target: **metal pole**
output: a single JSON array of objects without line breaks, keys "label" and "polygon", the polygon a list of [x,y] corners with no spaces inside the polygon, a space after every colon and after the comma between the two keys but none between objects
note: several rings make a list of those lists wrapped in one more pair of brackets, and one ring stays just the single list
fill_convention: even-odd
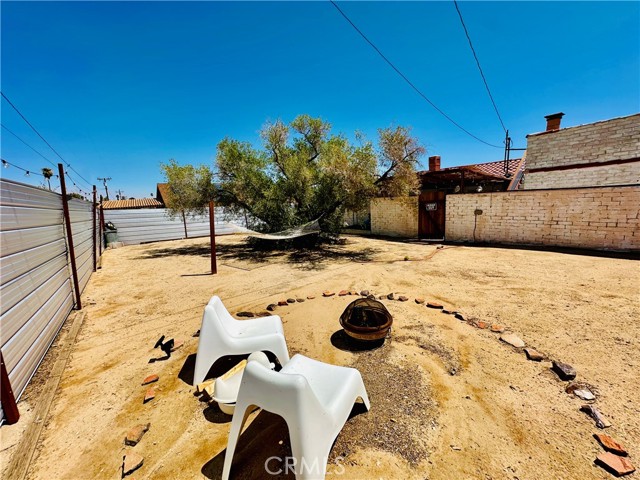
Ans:
[{"label": "metal pole", "polygon": [[212,275],[217,273],[216,247],[215,240],[215,228],[214,207],[215,209],[214,201],[210,201],[209,204],[210,236],[211,254],[211,271]]},{"label": "metal pole", "polygon": [[508,176],[508,166],[509,150],[510,146],[509,144],[510,140],[509,138],[508,129],[505,134],[505,142],[504,161],[503,165],[504,175],[505,177]]},{"label": "metal pole", "polygon": [[93,249],[93,272],[96,272],[97,258],[97,254],[96,249],[97,245],[96,236],[96,227],[97,201],[96,203],[97,197],[97,192],[96,187],[97,186],[93,185],[93,194],[92,217],[92,223],[93,229],[92,227]]},{"label": "metal pole", "polygon": [[76,299],[76,309],[81,310],[82,308],[76,263],[75,253],[74,249],[70,218],[66,189],[65,176],[63,166],[60,162],[58,166],[61,188],[63,211],[66,229],[72,274],[73,283]]},{"label": "metal pole", "polygon": [[9,425],[14,424],[19,420],[20,416],[15,397],[8,376],[2,353],[0,351],[0,400],[6,421]]}]

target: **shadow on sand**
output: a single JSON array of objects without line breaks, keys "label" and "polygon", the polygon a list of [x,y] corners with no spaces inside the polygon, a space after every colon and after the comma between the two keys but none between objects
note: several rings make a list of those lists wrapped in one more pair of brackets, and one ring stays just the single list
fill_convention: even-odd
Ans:
[{"label": "shadow on sand", "polygon": [[[256,479],[295,479],[294,473],[285,468],[286,457],[291,457],[290,440],[287,424],[283,418],[278,415],[262,410],[258,414],[253,421],[240,436],[233,458],[231,470],[231,478]],[[226,448],[225,448],[202,467],[201,472],[206,478],[213,479],[221,478]],[[364,404],[357,402],[352,408],[349,419],[367,412]]]},{"label": "shadow on sand", "polygon": [[375,350],[383,346],[386,338],[372,341],[360,341],[353,338],[346,334],[345,330],[341,329],[332,334],[330,339],[333,346],[343,351],[356,352]]},{"label": "shadow on sand", "polygon": [[[263,264],[276,260],[298,266],[299,268],[312,270],[324,268],[326,263],[337,260],[343,260],[357,262],[369,262],[379,250],[368,248],[355,251],[351,250],[344,244],[321,243],[317,244],[301,244],[277,242],[266,242],[245,241],[233,244],[221,244],[216,246],[218,262],[236,260],[259,264]],[[150,259],[185,256],[193,256],[210,257],[210,245],[205,244],[177,247],[159,248],[151,250],[142,255],[138,259]]]}]

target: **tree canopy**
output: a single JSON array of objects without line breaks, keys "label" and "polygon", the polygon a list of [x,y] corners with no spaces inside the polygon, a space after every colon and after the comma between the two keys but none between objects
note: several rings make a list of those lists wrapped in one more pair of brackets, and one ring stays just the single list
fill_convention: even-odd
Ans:
[{"label": "tree canopy", "polygon": [[416,188],[415,168],[424,150],[406,127],[379,129],[380,143],[378,153],[371,141],[356,133],[356,141],[353,145],[345,136],[332,134],[330,124],[322,119],[300,114],[288,126],[280,120],[268,123],[261,129],[262,149],[256,149],[247,142],[226,138],[217,145],[218,200],[229,208],[244,209],[260,222],[266,231],[276,231],[299,225],[318,218],[324,231],[336,231],[340,228],[345,210],[359,210],[366,207],[370,198],[377,193],[385,195],[406,195]]},{"label": "tree canopy", "polygon": [[204,213],[208,202],[214,198],[213,173],[210,167],[203,165],[198,166],[188,165],[180,165],[176,160],[172,159],[167,163],[161,163],[161,168],[169,186],[169,198],[165,199],[169,215],[173,217],[178,215],[182,218],[185,228],[185,236],[187,236],[186,217]]}]

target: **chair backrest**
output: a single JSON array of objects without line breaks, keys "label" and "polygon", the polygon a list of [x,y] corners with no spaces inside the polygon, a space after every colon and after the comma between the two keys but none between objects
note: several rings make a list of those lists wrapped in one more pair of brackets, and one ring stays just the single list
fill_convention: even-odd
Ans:
[{"label": "chair backrest", "polygon": [[233,318],[224,305],[218,296],[213,296],[210,300],[205,308],[205,313],[209,307],[210,308],[221,327],[228,335],[235,336],[237,333],[239,321]]},{"label": "chair backrest", "polygon": [[274,371],[260,362],[253,360],[248,362],[243,375],[238,396],[238,402],[245,402],[256,405],[266,410],[280,415],[286,418],[286,414],[290,413],[292,409],[302,410],[309,415],[318,415],[325,411],[310,386],[306,378],[300,374],[283,373]]}]

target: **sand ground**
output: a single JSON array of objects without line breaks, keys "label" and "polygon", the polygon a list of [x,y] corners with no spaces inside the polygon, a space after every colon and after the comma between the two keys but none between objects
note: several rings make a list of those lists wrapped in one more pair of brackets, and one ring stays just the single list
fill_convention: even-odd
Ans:
[{"label": "sand ground", "polygon": [[[592,386],[597,395],[596,404],[614,425],[606,431],[626,446],[636,467],[640,462],[640,306],[640,263],[631,260],[514,249],[453,247],[349,237],[346,244],[304,253],[256,252],[245,245],[243,236],[218,237],[219,274],[210,276],[207,238],[126,247],[107,251],[83,295],[86,316],[47,419],[33,419],[32,411],[58,348],[54,347],[19,404],[23,418],[18,424],[1,428],[3,468],[29,420],[46,423],[27,477],[31,479],[120,479],[122,457],[130,449],[144,456],[144,465],[128,479],[220,478],[230,419],[195,393],[190,383],[199,338],[191,336],[199,329],[203,307],[213,294],[220,296],[233,314],[245,310],[261,313],[268,304],[287,298],[315,295],[315,299],[279,308],[291,354],[300,353],[323,361],[360,368],[372,401],[371,412],[356,408],[332,449],[330,478],[361,479],[598,479],[611,477],[592,462],[602,450],[591,435],[599,430],[579,408],[583,401],[564,392],[565,385],[550,370],[550,361],[528,362],[523,353],[499,341],[498,335],[414,302],[416,296],[437,301],[472,318],[502,325],[544,354],[575,366],[579,380]],[[366,353],[341,350],[338,318],[353,296],[322,298],[322,291],[343,289],[409,296],[409,302],[383,301],[395,319],[392,337],[383,347]],[[237,450],[231,476],[235,478],[268,478],[263,463],[271,456],[285,456],[289,452],[286,425],[279,417],[264,412],[253,415]],[[161,334],[186,341],[169,360],[149,362],[162,354],[152,346]],[[152,427],[136,447],[125,447],[123,439],[130,427],[149,421]],[[142,379],[153,372],[159,375],[155,399],[144,405]]]}]

